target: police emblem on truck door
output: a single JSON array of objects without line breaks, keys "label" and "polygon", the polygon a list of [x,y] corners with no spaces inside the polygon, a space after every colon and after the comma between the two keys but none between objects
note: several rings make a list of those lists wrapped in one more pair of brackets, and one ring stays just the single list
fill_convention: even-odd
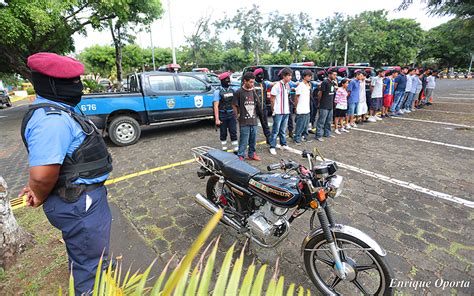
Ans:
[{"label": "police emblem on truck door", "polygon": [[198,108],[201,108],[203,105],[203,96],[195,96],[194,99],[195,106]]},{"label": "police emblem on truck door", "polygon": [[166,100],[167,106],[170,110],[171,109],[175,107],[176,103],[176,102],[174,98],[169,98]]}]

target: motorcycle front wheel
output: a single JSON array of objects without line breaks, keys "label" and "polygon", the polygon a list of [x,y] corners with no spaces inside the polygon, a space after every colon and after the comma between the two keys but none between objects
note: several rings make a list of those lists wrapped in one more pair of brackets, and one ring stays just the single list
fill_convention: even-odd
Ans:
[{"label": "motorcycle front wheel", "polygon": [[339,252],[342,263],[347,275],[346,279],[341,279],[336,272],[334,259],[325,238],[323,234],[318,235],[308,242],[304,251],[304,261],[306,272],[318,289],[325,295],[351,295],[355,294],[372,295],[393,295],[394,291],[390,286],[390,282],[392,278],[391,271],[387,263],[385,258],[379,255],[364,242],[353,236],[339,232],[334,232],[335,239],[340,250]]}]

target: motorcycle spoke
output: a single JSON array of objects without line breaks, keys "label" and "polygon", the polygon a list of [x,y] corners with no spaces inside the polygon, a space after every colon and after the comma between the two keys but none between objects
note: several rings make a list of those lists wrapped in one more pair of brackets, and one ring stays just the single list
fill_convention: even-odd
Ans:
[{"label": "motorcycle spoke", "polygon": [[359,272],[364,271],[372,269],[376,269],[378,267],[374,264],[369,264],[371,265],[358,265],[354,268]]},{"label": "motorcycle spoke", "polygon": [[319,256],[316,254],[315,253],[314,258],[315,260],[319,260],[319,261],[328,265],[332,267],[335,264],[334,261],[333,261],[329,259],[323,258]]},{"label": "motorcycle spoke", "polygon": [[355,279],[351,282],[365,295],[370,295],[365,289],[358,281],[359,280]]},{"label": "motorcycle spoke", "polygon": [[339,255],[342,262],[348,261],[347,260],[345,253],[342,249],[343,249],[343,244],[342,242],[338,242],[338,248],[342,250],[339,250]]},{"label": "motorcycle spoke", "polygon": [[341,279],[336,275],[335,279],[333,281],[330,286],[330,288],[334,289],[337,285],[338,284],[341,282]]}]

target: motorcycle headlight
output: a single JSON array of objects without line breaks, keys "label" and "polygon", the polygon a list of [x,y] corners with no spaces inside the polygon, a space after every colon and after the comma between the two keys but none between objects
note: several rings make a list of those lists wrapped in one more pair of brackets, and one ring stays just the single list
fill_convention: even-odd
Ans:
[{"label": "motorcycle headlight", "polygon": [[339,196],[342,192],[343,188],[343,177],[341,176],[332,176],[328,182],[328,186],[329,190],[328,195],[333,198],[335,198]]}]

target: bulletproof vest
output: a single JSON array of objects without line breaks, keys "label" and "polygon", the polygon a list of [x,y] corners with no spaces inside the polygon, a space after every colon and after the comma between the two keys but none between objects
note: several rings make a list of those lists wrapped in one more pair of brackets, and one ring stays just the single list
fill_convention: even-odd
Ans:
[{"label": "bulletproof vest", "polygon": [[219,103],[219,110],[232,110],[232,103],[234,96],[234,90],[230,87],[229,86],[226,90],[225,88],[221,86],[219,89],[220,100]]},{"label": "bulletproof vest", "polygon": [[41,108],[45,110],[46,116],[70,116],[80,125],[86,136],[84,140],[72,154],[71,156],[66,155],[60,169],[58,180],[53,189],[52,193],[58,195],[64,200],[68,202],[73,202],[77,200],[83,192],[93,185],[77,184],[73,184],[78,178],[91,179],[102,176],[112,171],[112,158],[108,151],[104,141],[94,124],[84,115],[78,114],[68,109],[61,106],[46,103],[44,104],[38,104],[30,105],[28,110],[23,119],[21,129],[21,134],[24,144],[28,151],[28,144],[25,137],[25,132],[28,121],[30,120],[35,110]]}]

